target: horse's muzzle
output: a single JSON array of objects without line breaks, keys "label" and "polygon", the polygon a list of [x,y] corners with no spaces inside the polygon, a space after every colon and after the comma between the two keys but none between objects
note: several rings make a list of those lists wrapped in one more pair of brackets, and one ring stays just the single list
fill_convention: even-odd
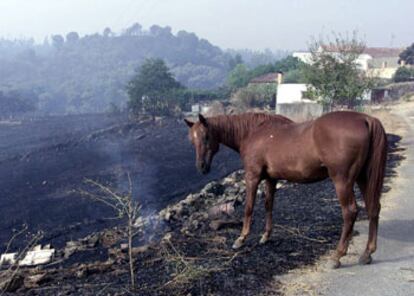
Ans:
[{"label": "horse's muzzle", "polygon": [[209,173],[210,171],[210,164],[206,163],[207,162],[203,162],[201,163],[197,163],[196,168],[197,166],[197,169],[200,173],[204,175]]}]

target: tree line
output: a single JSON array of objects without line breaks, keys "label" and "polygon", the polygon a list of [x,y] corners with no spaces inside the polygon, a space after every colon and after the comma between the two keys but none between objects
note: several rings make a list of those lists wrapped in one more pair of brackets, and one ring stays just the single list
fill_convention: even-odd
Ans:
[{"label": "tree line", "polygon": [[[183,31],[173,34],[170,27],[153,26],[145,30],[140,24],[136,23],[120,33],[114,33],[110,28],[106,28],[100,33],[83,36],[74,31],[64,35],[53,35],[40,44],[36,43],[32,40],[14,40],[0,39],[0,90],[4,93],[27,92],[31,90],[37,111],[46,114],[55,114],[104,112],[111,106],[125,108],[128,100],[127,83],[147,58],[160,58],[164,61],[179,82],[189,88],[204,91],[218,88],[223,84],[230,69],[229,63],[235,54],[225,51],[192,33]],[[262,53],[246,51],[251,56],[262,56]],[[270,60],[277,57],[267,53],[266,58]]]},{"label": "tree line", "polygon": [[[173,115],[190,109],[191,104],[208,100],[221,100],[231,98],[230,102],[249,107],[271,107],[276,91],[276,86],[259,87],[248,85],[252,78],[271,72],[284,72],[284,83],[304,83],[314,86],[306,95],[325,104],[343,104],[351,106],[360,103],[363,93],[374,84],[355,65],[354,61],[366,44],[355,39],[345,40],[340,38],[330,42],[319,41],[310,47],[313,63],[305,64],[281,51],[275,53],[268,50],[261,52],[246,50],[232,50],[224,51],[192,33],[183,31],[173,34],[170,27],[152,26],[146,31],[137,23],[117,35],[108,27],[102,33],[82,36],[72,31],[65,36],[55,35],[38,45],[31,40],[12,40],[0,39],[0,99],[2,115],[35,110],[42,114],[84,113],[128,109],[135,113],[148,112],[155,114]],[[399,56],[408,66],[399,68],[394,78],[396,82],[413,81],[414,43]],[[338,55],[333,57],[328,47],[337,48]]]}]

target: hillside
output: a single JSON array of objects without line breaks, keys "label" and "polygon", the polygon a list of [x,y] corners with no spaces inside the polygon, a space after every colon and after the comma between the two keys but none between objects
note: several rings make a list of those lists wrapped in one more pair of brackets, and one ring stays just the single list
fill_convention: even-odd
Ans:
[{"label": "hillside", "polygon": [[111,103],[122,107],[126,101],[125,85],[145,58],[155,57],[164,59],[178,80],[188,87],[202,89],[216,88],[222,84],[229,70],[229,61],[233,56],[192,33],[184,31],[173,34],[170,27],[153,26],[148,30],[143,30],[139,24],[135,24],[120,34],[115,34],[108,28],[101,34],[88,35],[81,37],[74,31],[65,36],[55,35],[38,45],[31,40],[12,40],[0,39],[0,93],[18,92],[19,96],[29,99],[41,112],[54,114],[98,112],[106,111]]}]

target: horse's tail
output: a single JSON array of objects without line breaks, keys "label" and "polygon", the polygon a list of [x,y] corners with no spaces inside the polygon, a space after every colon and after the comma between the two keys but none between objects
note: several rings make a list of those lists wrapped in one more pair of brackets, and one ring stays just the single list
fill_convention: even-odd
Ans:
[{"label": "horse's tail", "polygon": [[365,171],[366,189],[364,193],[364,197],[369,218],[378,216],[380,209],[380,198],[382,190],[387,158],[387,147],[388,147],[386,134],[381,122],[377,119],[369,116],[366,121],[367,123],[370,135],[370,141],[369,150],[365,167]]}]

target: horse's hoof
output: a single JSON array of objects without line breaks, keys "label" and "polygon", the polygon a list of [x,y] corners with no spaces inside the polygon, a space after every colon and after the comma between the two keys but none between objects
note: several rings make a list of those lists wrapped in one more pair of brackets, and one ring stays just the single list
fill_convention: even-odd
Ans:
[{"label": "horse's hoof", "polygon": [[265,234],[263,234],[259,242],[259,244],[260,244],[262,245],[267,243],[269,239],[269,238],[270,237]]},{"label": "horse's hoof", "polygon": [[338,269],[341,265],[340,261],[338,260],[333,259],[329,259],[326,264],[326,268],[329,269]]},{"label": "horse's hoof", "polygon": [[359,264],[364,265],[370,264],[372,262],[372,258],[370,254],[368,254],[364,253],[359,259]]},{"label": "horse's hoof", "polygon": [[234,243],[232,247],[234,250],[238,249],[242,247],[244,243],[244,238],[239,237]]}]

